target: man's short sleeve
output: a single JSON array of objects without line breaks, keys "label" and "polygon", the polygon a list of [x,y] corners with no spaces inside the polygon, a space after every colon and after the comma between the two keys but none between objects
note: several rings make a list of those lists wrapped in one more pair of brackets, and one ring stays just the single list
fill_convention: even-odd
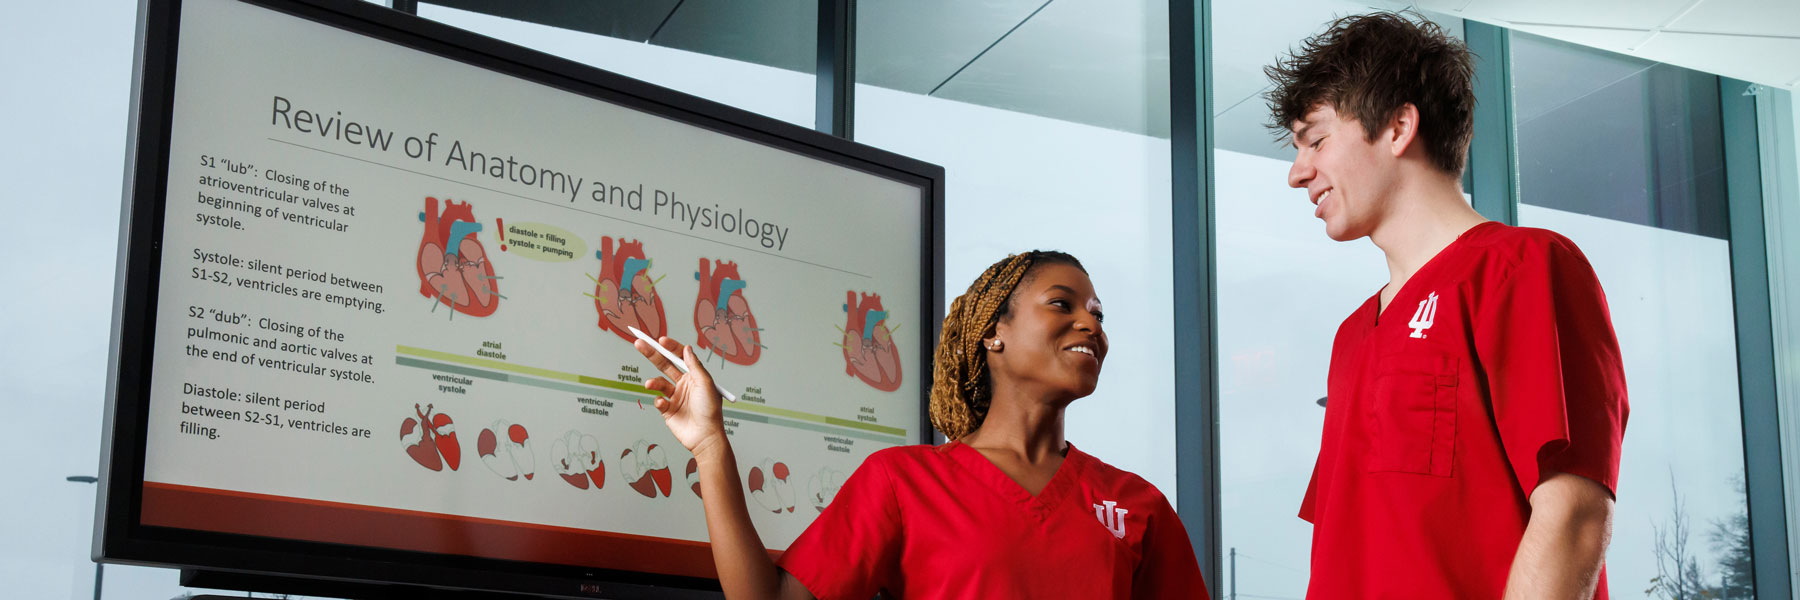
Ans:
[{"label": "man's short sleeve", "polygon": [[1494,417],[1507,458],[1527,498],[1547,473],[1565,472],[1591,479],[1615,493],[1621,444],[1629,412],[1621,358],[1604,293],[1586,257],[1567,239],[1547,231],[1526,241],[1516,263],[1483,291],[1474,333],[1478,361],[1487,378]]},{"label": "man's short sleeve", "polygon": [[1189,538],[1180,519],[1165,497],[1157,493],[1158,506],[1153,513],[1143,541],[1143,555],[1134,575],[1132,597],[1144,599],[1183,598],[1207,600],[1209,596]]},{"label": "man's short sleeve", "polygon": [[868,600],[897,573],[901,534],[899,511],[887,462],[881,451],[870,456],[845,482],[831,502],[820,515],[782,555],[779,565],[799,580],[816,597],[822,600]]}]

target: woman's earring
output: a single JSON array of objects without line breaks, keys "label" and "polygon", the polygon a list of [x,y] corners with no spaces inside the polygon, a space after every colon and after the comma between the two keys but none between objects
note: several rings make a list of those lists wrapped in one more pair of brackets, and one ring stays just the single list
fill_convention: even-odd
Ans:
[{"label": "woman's earring", "polygon": [[1003,346],[1003,342],[997,339],[992,342],[993,343],[989,346],[990,350],[997,352],[1002,350]]}]

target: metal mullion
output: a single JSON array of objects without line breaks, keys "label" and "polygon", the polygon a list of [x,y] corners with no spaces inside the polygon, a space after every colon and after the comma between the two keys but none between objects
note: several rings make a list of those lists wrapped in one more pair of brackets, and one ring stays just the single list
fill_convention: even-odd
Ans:
[{"label": "metal mullion", "polygon": [[856,0],[819,0],[815,106],[815,130],[845,139],[853,139],[853,127],[856,8]]},{"label": "metal mullion", "polygon": [[1745,483],[1756,597],[1763,598],[1792,598],[1776,386],[1772,314],[1755,99],[1745,94],[1751,84],[1721,77],[1719,85],[1726,169],[1729,236],[1745,466]]},{"label": "metal mullion", "polygon": [[1477,101],[1474,113],[1474,126],[1468,154],[1466,181],[1476,209],[1487,218],[1510,225],[1517,225],[1518,195],[1516,191],[1516,137],[1511,89],[1509,33],[1505,28],[1470,20],[1464,20],[1465,41],[1471,52],[1476,55],[1474,89]]},{"label": "metal mullion", "polygon": [[1210,0],[1170,0],[1170,35],[1172,232],[1174,308],[1175,417],[1178,512],[1184,523],[1212,597],[1219,597],[1221,565],[1221,527],[1219,466],[1216,283],[1212,86],[1210,74]]}]

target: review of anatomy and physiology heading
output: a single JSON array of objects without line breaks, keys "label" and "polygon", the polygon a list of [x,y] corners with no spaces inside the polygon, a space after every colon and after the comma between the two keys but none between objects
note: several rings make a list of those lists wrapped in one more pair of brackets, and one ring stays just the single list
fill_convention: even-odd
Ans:
[{"label": "review of anatomy and physiology heading", "polygon": [[[524,187],[558,193],[573,204],[585,195],[593,202],[640,212],[646,211],[645,191],[642,182],[632,186],[608,185],[597,179],[588,180],[565,171],[543,167],[519,160],[512,154],[484,153],[466,149],[460,140],[445,138],[434,132],[422,137],[406,136],[400,143],[400,149],[407,157],[483,175]],[[784,250],[790,227],[745,215],[742,209],[727,209],[716,203],[709,206],[677,200],[675,192],[652,188],[647,210],[651,216],[662,217],[686,226],[689,231],[702,230],[747,238],[765,249]],[[387,152],[393,151],[398,132],[345,119],[341,110],[330,114],[296,107],[288,98],[272,96],[271,125],[341,143]],[[448,148],[440,151],[444,139],[448,139]]]}]

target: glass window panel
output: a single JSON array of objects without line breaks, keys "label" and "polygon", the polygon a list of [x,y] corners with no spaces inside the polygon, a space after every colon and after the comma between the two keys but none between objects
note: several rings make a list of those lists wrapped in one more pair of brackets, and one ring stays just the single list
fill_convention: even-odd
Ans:
[{"label": "glass window panel", "polygon": [[1528,34],[1512,35],[1515,122],[1519,149],[1518,164],[1521,203],[1722,239],[1727,237],[1723,146],[1717,78],[1708,74],[1589,49]]},{"label": "glass window panel", "polygon": [[1174,428],[1171,283],[1167,7],[1162,0],[1082,0],[974,3],[944,0],[921,3],[867,2],[859,4],[856,140],[946,167],[946,305],[989,265],[1008,254],[1037,248],[1069,251],[1084,263],[1105,306],[1111,349],[1096,393],[1068,408],[1066,434],[1073,444],[1111,464],[1141,475],[1175,502]]},{"label": "glass window panel", "polygon": [[[1726,224],[1721,125],[1717,77],[1513,32],[1512,39],[1521,225],[1552,229],[1572,239],[1588,257],[1605,289],[1623,359],[1632,409],[1624,443],[1613,539],[1606,559],[1614,598],[1746,597],[1748,580],[1746,507],[1743,492],[1744,463],[1736,354],[1736,328]],[[1678,569],[1671,549],[1682,542],[1695,570]]]},{"label": "glass window panel", "polygon": [[[1346,0],[1312,0],[1296,3],[1214,2],[1209,26],[1214,95],[1218,342],[1222,554],[1227,557],[1221,589],[1235,589],[1244,598],[1304,598],[1310,571],[1311,525],[1297,516],[1319,450],[1327,372],[1334,334],[1345,317],[1388,280],[1384,255],[1368,241],[1338,243],[1328,239],[1305,194],[1286,185],[1295,150],[1277,142],[1265,125],[1269,109],[1261,96],[1271,85],[1261,69],[1340,16],[1370,12],[1369,4]],[[1457,38],[1462,37],[1461,20],[1425,14]]]},{"label": "glass window panel", "polygon": [[[1793,92],[1764,87],[1756,93],[1766,237],[1769,267],[1775,367],[1783,453],[1783,479],[1787,489],[1789,548],[1800,548],[1800,484],[1800,244],[1792,234],[1800,230],[1800,151],[1795,150],[1800,138],[1800,102],[1795,102]],[[1800,576],[1800,570],[1796,570],[1790,553],[1790,570]]]},{"label": "glass window panel", "polygon": [[[90,559],[95,487],[64,480],[67,476],[96,474],[106,376],[122,175],[137,2],[110,0],[106,2],[20,4],[0,21],[0,71],[10,83],[0,95],[0,111],[31,117],[0,119],[0,137],[14,142],[0,145],[0,176],[10,183],[4,202],[8,215],[23,226],[0,239],[0,250],[11,256],[32,256],[6,271],[15,281],[30,282],[27,290],[0,301],[6,344],[0,344],[0,402],[17,428],[0,439],[0,473],[8,493],[0,494],[0,512],[11,515],[0,528],[0,598],[93,598],[96,566]],[[809,127],[813,118],[812,73],[705,54],[563,30],[421,4],[420,12],[496,37]],[[108,600],[162,600],[211,591],[180,587],[176,570],[110,564],[104,570],[103,597]],[[804,10],[805,22],[757,31],[784,39],[812,50],[816,13]],[[242,598],[241,591],[217,593]]]},{"label": "glass window panel", "polygon": [[[812,3],[744,3],[688,1],[656,4],[667,10],[649,11],[637,6],[602,28],[586,20],[550,15],[535,15],[542,24],[420,2],[418,15],[470,31],[809,128],[814,126],[817,9]],[[571,27],[602,30],[615,35],[602,35]],[[481,2],[458,2],[446,4],[487,5]]]}]

